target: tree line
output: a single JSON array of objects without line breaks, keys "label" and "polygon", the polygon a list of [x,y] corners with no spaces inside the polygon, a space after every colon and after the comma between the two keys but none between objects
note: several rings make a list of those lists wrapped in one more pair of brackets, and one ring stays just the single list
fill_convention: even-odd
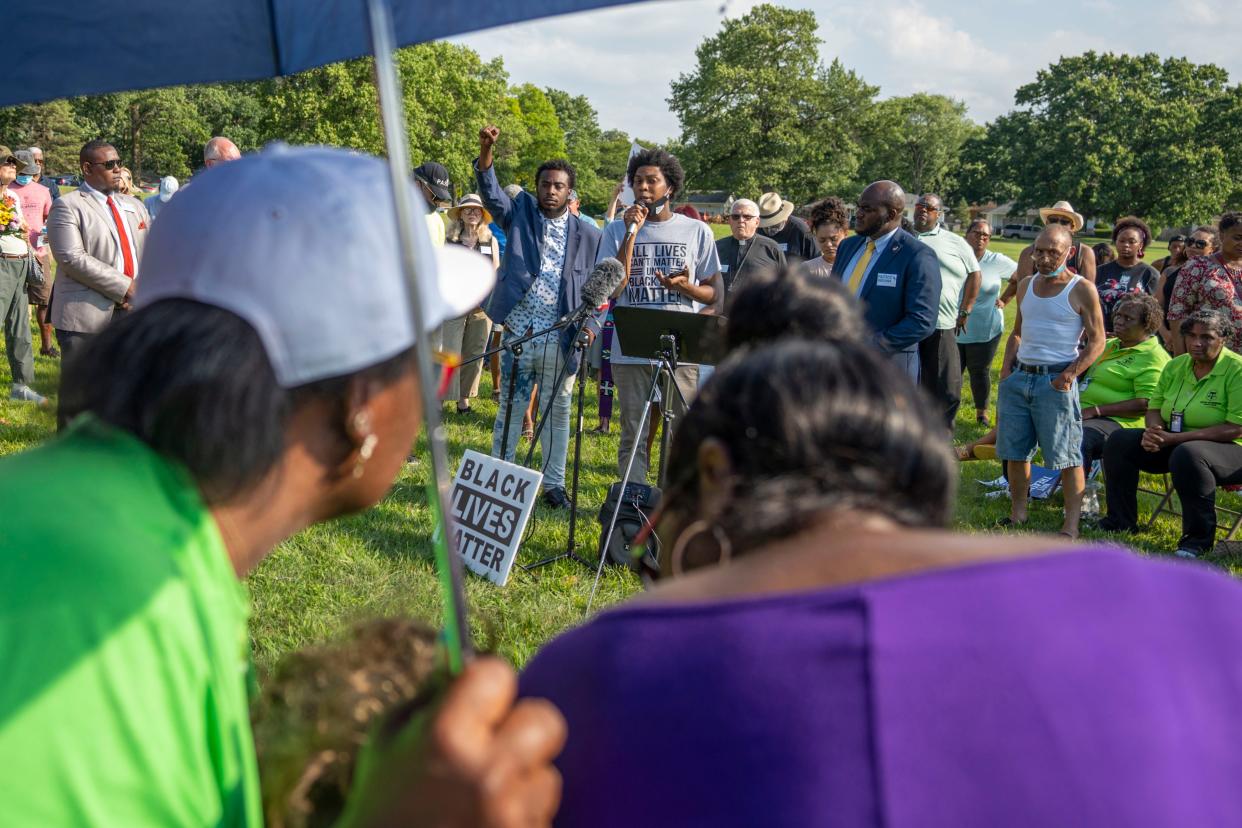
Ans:
[{"label": "tree line", "polygon": [[1018,211],[1068,199],[1084,214],[1106,219],[1134,213],[1162,225],[1182,225],[1210,219],[1226,208],[1242,208],[1242,84],[1230,85],[1225,69],[1180,58],[1088,53],[1059,60],[1016,91],[1013,110],[982,126],[968,119],[965,104],[941,95],[923,93],[877,101],[878,89],[836,61],[823,62],[814,12],[764,4],[724,24],[697,48],[695,67],[674,81],[668,103],[681,120],[681,155],[694,186],[754,194],[774,187],[797,204],[832,193],[850,197],[871,179],[892,178],[913,193],[936,191],[951,205],[1016,202]]},{"label": "tree line", "polygon": [[[667,103],[682,125],[680,136],[664,144],[682,158],[689,190],[719,190],[752,197],[771,189],[800,204],[833,193],[849,198],[871,179],[892,178],[913,193],[935,191],[961,215],[968,204],[1016,202],[1018,211],[1067,199],[1088,216],[1108,219],[1134,212],[1159,225],[1183,225],[1211,218],[1225,208],[1242,208],[1242,84],[1231,85],[1225,69],[1180,58],[1089,53],[1059,60],[1016,91],[1013,110],[982,126],[970,120],[964,102],[924,92],[879,100],[880,90],[837,61],[823,62],[814,12],[764,4],[722,25],[696,49],[696,65],[673,82]],[[359,59],[264,82],[155,89],[0,109],[0,141],[43,147],[51,172],[77,171],[77,149],[90,137],[110,139],[139,177],[187,176],[201,165],[202,146],[211,135],[227,135],[245,152],[272,140],[340,145],[380,155],[383,149],[370,59]],[[561,90],[513,83],[499,58],[488,62],[466,46],[432,42],[399,50],[397,65],[403,83],[411,160],[443,162],[462,193],[470,190],[478,127],[493,121],[504,133],[495,161],[500,180],[532,187],[535,169],[546,158],[567,157],[578,169],[578,188],[588,210],[600,212],[624,172],[632,137],[621,130],[603,130],[590,100]]]}]

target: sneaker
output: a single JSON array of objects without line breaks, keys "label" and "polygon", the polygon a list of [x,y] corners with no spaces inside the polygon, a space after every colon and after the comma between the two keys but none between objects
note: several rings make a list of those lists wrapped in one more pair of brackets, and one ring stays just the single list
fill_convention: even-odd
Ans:
[{"label": "sneaker", "polygon": [[48,403],[47,398],[39,394],[24,384],[14,384],[11,389],[10,400],[32,402],[39,406],[44,406]]},{"label": "sneaker", "polygon": [[1172,553],[1177,557],[1185,559],[1196,559],[1200,556],[1198,551],[1184,548],[1179,548]]},{"label": "sneaker", "polygon": [[565,488],[557,486],[544,491],[542,497],[544,504],[553,509],[569,509],[571,505],[571,501],[568,497]]}]

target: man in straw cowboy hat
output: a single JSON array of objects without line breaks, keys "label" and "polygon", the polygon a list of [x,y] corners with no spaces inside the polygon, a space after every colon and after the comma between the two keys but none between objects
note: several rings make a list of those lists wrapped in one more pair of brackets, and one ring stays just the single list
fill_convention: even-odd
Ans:
[{"label": "man in straw cowboy hat", "polygon": [[759,216],[759,234],[776,241],[790,266],[819,256],[819,251],[808,225],[801,219],[793,216],[794,203],[783,199],[777,192],[766,192],[758,200]]},{"label": "man in straw cowboy hat", "polygon": [[[1072,205],[1067,200],[1059,200],[1052,206],[1039,209],[1040,220],[1047,226],[1064,226],[1072,235],[1078,233],[1083,227],[1085,223],[1084,217],[1073,209]],[[1066,265],[1068,270],[1081,276],[1090,283],[1095,284],[1096,278],[1096,259],[1092,246],[1075,240],[1070,249]],[[1026,247],[1020,255],[1017,268],[998,302],[1002,307],[1015,296],[1020,281],[1034,273],[1033,255],[1034,244]]]}]

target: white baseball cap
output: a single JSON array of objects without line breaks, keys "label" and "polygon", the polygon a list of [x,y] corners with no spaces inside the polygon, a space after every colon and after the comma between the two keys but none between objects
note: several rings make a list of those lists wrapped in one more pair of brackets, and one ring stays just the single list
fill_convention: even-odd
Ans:
[{"label": "white baseball cap", "polygon": [[[407,282],[404,278],[389,173],[385,162],[372,156],[327,147],[291,147],[275,143],[259,153],[207,170],[162,209],[146,240],[134,299],[136,309],[169,298],[189,299],[228,310],[246,320],[259,334],[281,387],[290,387],[356,372],[390,358],[415,345]],[[427,232],[422,199],[413,183],[408,183],[416,214],[413,227],[423,326],[429,330],[478,306],[496,282],[490,261],[458,245],[434,248]]]},{"label": "white baseball cap", "polygon": [[179,181],[172,175],[163,177],[160,181],[158,195],[161,202],[168,202],[171,198],[179,189]]}]

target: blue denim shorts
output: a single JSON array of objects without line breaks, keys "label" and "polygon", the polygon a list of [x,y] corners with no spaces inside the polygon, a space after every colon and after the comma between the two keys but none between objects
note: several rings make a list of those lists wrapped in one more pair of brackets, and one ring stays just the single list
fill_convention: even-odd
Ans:
[{"label": "blue denim shorts", "polygon": [[1003,460],[1031,461],[1037,446],[1042,450],[1044,467],[1055,470],[1081,466],[1082,421],[1077,382],[1072,383],[1067,391],[1058,391],[1051,383],[1058,374],[1032,374],[1016,370],[999,384],[997,418],[997,456]]}]

